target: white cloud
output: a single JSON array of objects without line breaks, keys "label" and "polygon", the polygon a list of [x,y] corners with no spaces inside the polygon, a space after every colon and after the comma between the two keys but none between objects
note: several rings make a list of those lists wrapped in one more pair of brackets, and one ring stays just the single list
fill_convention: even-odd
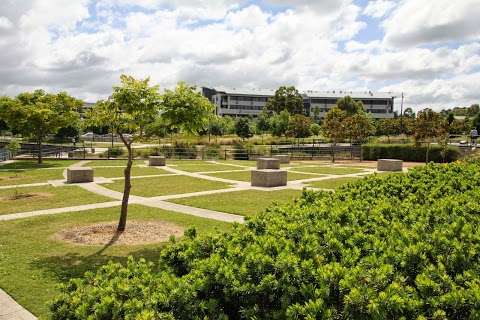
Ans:
[{"label": "white cloud", "polygon": [[370,16],[374,18],[382,18],[388,13],[396,6],[396,2],[392,0],[375,0],[373,1],[369,1],[363,12],[364,15]]},{"label": "white cloud", "polygon": [[12,29],[13,27],[13,23],[7,17],[1,16],[0,17],[0,30],[3,29]]},{"label": "white cloud", "polygon": [[[0,21],[0,94],[15,94],[21,91],[42,87],[48,90],[66,90],[84,99],[94,99],[107,96],[121,73],[128,73],[138,77],[149,76],[163,87],[170,86],[181,80],[206,86],[274,88],[282,84],[291,84],[303,89],[325,90],[329,89],[405,91],[412,104],[443,106],[472,103],[479,100],[477,85],[468,82],[479,80],[480,44],[468,29],[459,39],[474,39],[469,41],[462,40],[457,46],[442,44],[428,47],[415,45],[419,39],[414,36],[421,27],[417,15],[424,17],[424,13],[418,13],[410,0],[404,0],[394,9],[386,9],[385,0],[375,0],[376,9],[361,8],[350,0],[308,1],[267,0],[270,5],[282,5],[283,11],[271,11],[262,6],[262,2],[223,0],[141,0],[137,1],[121,0],[76,1],[6,0],[0,2],[1,16],[9,20]],[[362,14],[383,16],[386,38],[362,42],[355,37],[367,26],[360,19]],[[399,49],[391,44],[397,34],[409,34],[409,44]],[[457,18],[454,14],[448,17],[453,21],[474,20],[470,14],[463,11]],[[408,26],[388,25],[391,19],[400,19],[401,15],[413,18],[404,20]],[[419,43],[439,42],[422,38]],[[414,12],[405,13],[406,8]]]},{"label": "white cloud", "polygon": [[463,0],[459,1],[443,0],[426,0],[422,1],[414,0],[404,0],[397,7],[388,18],[384,21],[385,35],[385,42],[390,45],[405,47],[428,43],[436,43],[450,41],[461,41],[469,39],[479,39],[480,35],[480,19],[476,18],[480,15],[480,1],[476,0]]}]

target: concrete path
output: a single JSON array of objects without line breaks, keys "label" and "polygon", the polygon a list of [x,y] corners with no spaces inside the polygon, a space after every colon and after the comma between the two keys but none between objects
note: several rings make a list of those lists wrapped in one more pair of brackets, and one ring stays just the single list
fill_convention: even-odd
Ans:
[{"label": "concrete path", "polygon": [[20,305],[14,300],[4,291],[0,288],[0,320],[36,320],[37,318],[27,310]]}]

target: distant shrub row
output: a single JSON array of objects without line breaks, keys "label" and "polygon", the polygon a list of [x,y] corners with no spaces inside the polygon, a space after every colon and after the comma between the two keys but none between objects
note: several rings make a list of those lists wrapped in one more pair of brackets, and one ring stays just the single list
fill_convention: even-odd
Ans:
[{"label": "distant shrub row", "polygon": [[319,192],[305,192],[302,198],[294,204],[274,207],[264,213],[250,219],[243,225],[236,225],[230,233],[197,238],[194,228],[187,231],[185,240],[170,245],[160,252],[159,264],[155,267],[143,261],[130,261],[127,266],[111,263],[95,273],[87,273],[84,278],[71,280],[52,304],[53,319],[355,319],[480,319],[480,187],[480,162],[439,165],[430,164],[407,173],[369,177],[342,187],[337,193]]},{"label": "distant shrub row", "polygon": [[[427,147],[423,146],[416,146],[412,144],[370,144],[362,146],[363,160],[376,160],[384,158],[397,159],[415,162],[426,162],[426,157]],[[439,163],[455,161],[461,158],[461,153],[458,147],[448,146],[444,155],[442,148],[437,145],[431,145],[429,150],[428,161],[436,162]]]}]

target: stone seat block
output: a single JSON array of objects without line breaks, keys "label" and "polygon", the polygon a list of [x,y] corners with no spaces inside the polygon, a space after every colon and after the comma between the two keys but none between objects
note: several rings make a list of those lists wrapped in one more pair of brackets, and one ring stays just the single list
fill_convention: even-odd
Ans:
[{"label": "stone seat block", "polygon": [[275,158],[258,158],[257,161],[257,169],[261,170],[264,169],[280,169],[280,160]]},{"label": "stone seat block", "polygon": [[149,166],[165,166],[166,164],[166,160],[164,156],[150,156],[149,159]]},{"label": "stone seat block", "polygon": [[263,170],[251,170],[251,185],[255,187],[272,187],[287,186],[287,171],[283,170],[261,169]]},{"label": "stone seat block", "polygon": [[377,162],[377,170],[380,171],[402,171],[403,169],[403,162],[402,160],[394,159],[378,159]]},{"label": "stone seat block", "polygon": [[286,154],[282,154],[280,155],[274,155],[273,158],[278,159],[279,159],[281,165],[282,164],[289,164],[290,162],[290,155]]},{"label": "stone seat block", "polygon": [[75,167],[73,168],[67,168],[67,183],[84,183],[93,182],[94,180],[94,172],[92,168],[88,167]]}]

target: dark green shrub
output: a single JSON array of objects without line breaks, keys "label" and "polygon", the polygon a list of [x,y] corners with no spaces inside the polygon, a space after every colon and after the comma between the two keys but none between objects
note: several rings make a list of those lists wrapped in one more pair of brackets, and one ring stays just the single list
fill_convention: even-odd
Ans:
[{"label": "dark green shrub", "polygon": [[119,147],[109,147],[107,151],[105,151],[102,155],[105,157],[120,157],[124,155],[125,155],[125,151],[123,148]]},{"label": "dark green shrub", "polygon": [[[410,144],[368,144],[362,146],[363,160],[376,160],[384,158],[394,159],[398,159],[406,161],[419,162],[425,162],[427,147],[425,146],[417,146]],[[437,145],[431,145],[429,152],[429,161],[440,163],[445,162],[451,162],[461,158],[460,150],[456,147],[449,146],[446,151],[445,160],[442,154],[442,148]]]},{"label": "dark green shrub", "polygon": [[125,268],[112,263],[95,274],[87,274],[84,279],[71,280],[52,305],[54,319],[125,319],[146,319],[168,317],[179,319],[480,319],[480,187],[480,162],[439,165],[432,164],[411,170],[408,174],[369,177],[342,187],[336,192],[305,192],[302,198],[294,204],[272,207],[264,213],[250,219],[243,225],[236,225],[230,233],[197,238],[194,232],[188,232],[188,239],[167,246],[160,254],[159,272],[155,273],[142,262],[130,262]]}]

